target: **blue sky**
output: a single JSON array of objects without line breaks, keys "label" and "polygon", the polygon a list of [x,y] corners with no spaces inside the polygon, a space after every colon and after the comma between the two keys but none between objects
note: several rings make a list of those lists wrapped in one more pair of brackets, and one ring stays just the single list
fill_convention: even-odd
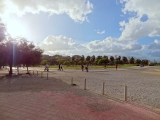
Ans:
[{"label": "blue sky", "polygon": [[8,31],[13,37],[18,36],[22,36],[26,37],[29,41],[33,41],[37,45],[43,49],[45,54],[53,55],[58,54],[71,56],[76,54],[81,55],[89,56],[96,55],[100,55],[115,56],[115,55],[131,57],[132,56],[136,58],[153,60],[160,61],[160,16],[159,12],[160,4],[159,0],[92,0],[41,0],[37,1],[33,0],[25,0],[21,1],[17,0],[6,0],[4,1],[0,1],[0,15],[2,20],[6,23]]}]

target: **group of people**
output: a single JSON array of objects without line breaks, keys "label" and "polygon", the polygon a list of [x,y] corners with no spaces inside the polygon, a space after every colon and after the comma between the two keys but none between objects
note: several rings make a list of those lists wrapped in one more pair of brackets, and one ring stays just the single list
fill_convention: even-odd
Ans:
[{"label": "group of people", "polygon": [[[49,65],[47,63],[45,66],[44,72],[45,70],[48,71],[49,71]],[[59,64],[59,69],[57,70],[62,71],[63,71],[63,65],[61,64]]]},{"label": "group of people", "polygon": [[[61,64],[59,64],[59,69],[57,70],[62,71],[63,71],[63,65]],[[50,65],[46,64],[44,71],[46,70],[49,71],[49,66]],[[84,70],[84,65],[82,63],[81,67],[83,73]],[[88,72],[88,63],[85,67],[86,72]],[[115,66],[117,71],[118,65],[116,64]],[[106,66],[105,67],[106,69]],[[141,65],[141,67],[142,67],[142,66]]]},{"label": "group of people", "polygon": [[[82,63],[81,67],[83,73],[84,70],[84,65]],[[88,72],[88,65],[86,65],[85,68],[86,72]]]}]

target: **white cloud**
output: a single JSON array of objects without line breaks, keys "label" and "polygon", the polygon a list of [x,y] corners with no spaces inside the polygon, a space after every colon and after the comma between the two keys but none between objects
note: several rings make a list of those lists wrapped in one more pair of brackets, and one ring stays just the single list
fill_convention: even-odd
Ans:
[{"label": "white cloud", "polygon": [[44,39],[43,43],[39,46],[40,48],[44,49],[44,53],[46,54],[53,55],[58,53],[63,55],[67,55],[82,54],[86,52],[86,47],[82,46],[84,45],[77,44],[74,42],[72,38],[68,38],[65,36],[59,35],[61,36],[49,36],[45,39]]},{"label": "white cloud", "polygon": [[102,31],[98,30],[94,30],[98,33],[96,34],[104,34],[105,32],[105,30]]},{"label": "white cloud", "polygon": [[88,43],[87,48],[92,51],[101,51],[110,53],[114,53],[118,52],[117,53],[129,51],[132,51],[143,48],[140,46],[142,45],[140,45],[135,42],[130,42],[126,43],[128,42],[122,43],[124,42],[119,41],[116,39],[111,37],[107,37],[107,38],[101,41],[100,40],[90,41],[92,42]]},{"label": "white cloud", "polygon": [[[154,43],[151,44],[147,47],[150,49],[156,49],[160,50],[160,40],[155,40]],[[160,54],[159,53],[159,55],[160,55]]]},{"label": "white cloud", "polygon": [[102,40],[94,40],[88,43],[85,44],[87,45],[76,44],[72,38],[67,38],[66,36],[62,36],[62,35],[60,36],[48,36],[43,42],[40,46],[43,50],[44,48],[44,52],[50,54],[50,55],[54,54],[59,53],[67,55],[78,54],[82,55],[83,53],[84,55],[91,54],[99,54],[97,53],[104,54],[113,53],[113,54],[117,53],[121,53],[126,52],[135,51],[142,48],[143,47],[135,42],[131,42],[125,43],[117,41],[118,40],[111,37],[107,37],[106,39]]},{"label": "white cloud", "polygon": [[[116,56],[114,55],[127,56],[127,57],[129,56],[141,59],[150,59],[152,58],[157,60],[160,59],[160,42],[159,40],[155,40],[154,43],[153,43],[149,45],[141,45],[139,44],[135,41],[118,41],[118,39],[110,37],[105,38],[107,39],[101,40],[94,40],[84,45],[75,43],[75,41],[71,38],[69,38],[65,36],[59,35],[61,36],[48,36],[39,47],[43,49],[44,49],[44,53],[50,55],[60,54],[63,55],[69,55],[71,56],[76,54],[81,55],[86,55],[84,56],[91,55],[89,56],[96,55],[94,56],[102,55],[106,55],[110,56],[111,55]],[[153,48],[153,52],[152,50]]]},{"label": "white cloud", "polygon": [[[129,21],[127,22],[123,22],[125,21],[120,22],[120,26],[121,26],[122,33],[119,39],[120,40],[136,40],[139,38],[146,36],[152,36],[150,37],[156,36],[160,36],[160,13],[159,15],[160,1],[158,0],[147,0],[149,1],[143,0],[120,0],[121,3],[124,4],[124,8],[122,10],[124,14],[131,13],[136,13],[134,17],[129,18]],[[148,20],[144,22],[141,21],[141,17],[145,14],[148,18]]]},{"label": "white cloud", "polygon": [[19,15],[23,15],[28,12],[35,14],[37,14],[40,12],[47,12],[50,14],[61,14],[65,13],[72,19],[77,22],[82,22],[88,20],[87,17],[87,15],[91,13],[93,8],[93,4],[88,0],[0,0],[0,14],[2,15],[6,15],[10,13],[14,13]]},{"label": "white cloud", "polygon": [[160,58],[160,50],[155,50],[148,53],[148,55],[150,55],[151,57],[155,57],[158,58],[156,57]]}]

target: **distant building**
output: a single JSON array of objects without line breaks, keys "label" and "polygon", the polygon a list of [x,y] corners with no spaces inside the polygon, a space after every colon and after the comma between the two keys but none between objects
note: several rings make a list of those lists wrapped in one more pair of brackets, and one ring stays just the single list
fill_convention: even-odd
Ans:
[{"label": "distant building", "polygon": [[55,55],[53,56],[52,57],[52,58],[59,59],[70,60],[72,58],[69,56],[65,56],[59,55]]}]

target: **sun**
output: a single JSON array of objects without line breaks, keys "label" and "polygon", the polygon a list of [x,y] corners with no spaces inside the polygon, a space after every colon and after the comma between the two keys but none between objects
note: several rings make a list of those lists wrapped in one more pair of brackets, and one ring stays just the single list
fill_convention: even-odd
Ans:
[{"label": "sun", "polygon": [[26,37],[27,37],[27,31],[24,25],[20,22],[16,20],[8,20],[7,25],[7,30],[9,34],[13,37],[21,36]]}]

